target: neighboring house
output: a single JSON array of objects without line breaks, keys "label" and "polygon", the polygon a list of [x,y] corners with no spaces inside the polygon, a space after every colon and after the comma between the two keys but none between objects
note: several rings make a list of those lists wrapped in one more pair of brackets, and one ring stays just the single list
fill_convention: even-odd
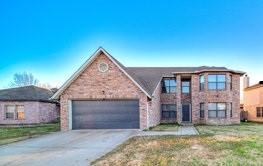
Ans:
[{"label": "neighboring house", "polygon": [[[260,83],[250,86],[249,87],[249,83],[247,83],[244,89],[243,100],[243,108],[247,113],[247,120],[252,121],[263,122],[263,81],[258,82]],[[248,82],[248,77],[245,77],[247,80]]]},{"label": "neighboring house", "polygon": [[24,87],[12,88],[8,89],[0,90],[0,124],[29,124],[46,123],[51,122],[55,120],[59,117],[59,107],[58,102],[49,99],[55,93],[50,90],[34,86],[26,86]]},{"label": "neighboring house", "polygon": [[145,129],[163,122],[198,124],[196,123],[212,124],[240,124],[240,76],[244,74],[243,72],[228,69],[224,67],[208,67],[204,66],[200,67],[125,67],[102,48],[99,48],[59,90],[54,95],[51,99],[60,99],[61,110],[61,124],[62,130],[79,129],[85,129],[132,128],[136,128]]}]

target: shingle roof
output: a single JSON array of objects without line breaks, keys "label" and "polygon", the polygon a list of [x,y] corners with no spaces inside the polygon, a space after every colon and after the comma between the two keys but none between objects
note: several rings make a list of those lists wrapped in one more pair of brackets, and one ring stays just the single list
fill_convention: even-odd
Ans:
[{"label": "shingle roof", "polygon": [[224,67],[214,67],[203,66],[199,67],[125,67],[127,72],[150,94],[153,94],[154,91],[162,77],[167,77],[172,76],[177,73],[200,73],[206,71],[222,71],[231,72],[239,74],[243,74],[243,72],[231,70]]},{"label": "shingle roof", "polygon": [[33,101],[50,102],[56,102],[53,100],[49,100],[50,98],[54,93],[50,90],[38,87],[31,85],[33,86],[27,86],[15,88],[6,89],[0,90],[0,101]]},{"label": "shingle roof", "polygon": [[150,98],[158,84],[163,76],[172,76],[177,73],[201,73],[207,71],[212,71],[220,72],[218,71],[226,72],[230,72],[242,75],[244,74],[244,72],[231,70],[224,67],[210,67],[206,66],[196,67],[126,67],[116,59],[112,56],[104,49],[100,47],[68,80],[64,83],[61,87],[52,97],[52,99],[59,99],[59,97],[68,86],[89,66],[96,57],[102,53],[109,57],[134,83]]}]

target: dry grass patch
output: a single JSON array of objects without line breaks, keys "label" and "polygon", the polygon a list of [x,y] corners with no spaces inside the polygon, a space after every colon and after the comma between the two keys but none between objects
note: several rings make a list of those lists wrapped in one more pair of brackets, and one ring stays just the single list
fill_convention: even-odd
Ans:
[{"label": "dry grass patch", "polygon": [[201,135],[197,136],[186,137],[166,136],[136,137],[129,140],[110,153],[104,156],[100,159],[92,163],[93,165],[100,166],[119,166],[123,165],[132,166],[136,165],[141,166],[164,165],[162,166],[171,165],[238,165],[262,165],[263,161],[263,140],[262,133],[263,125],[253,124],[243,124],[239,126],[203,126],[197,127]]},{"label": "dry grass patch", "polygon": [[153,131],[177,131],[179,126],[178,124],[161,124],[154,127],[152,127],[148,130]]}]

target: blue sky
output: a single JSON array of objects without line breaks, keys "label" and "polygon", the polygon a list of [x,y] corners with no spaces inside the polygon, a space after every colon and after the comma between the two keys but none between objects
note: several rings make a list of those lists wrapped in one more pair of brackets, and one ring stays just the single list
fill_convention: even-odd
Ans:
[{"label": "blue sky", "polygon": [[123,1],[106,1],[101,0],[93,1],[75,1],[27,0],[22,1],[4,0],[0,2],[0,88],[7,88],[15,72],[32,72],[41,82],[46,83],[59,87],[99,46],[103,46],[106,50],[126,66],[199,66],[203,65],[214,66],[223,66],[248,72],[253,83],[263,79],[263,0],[207,0],[167,1],[141,0]]}]

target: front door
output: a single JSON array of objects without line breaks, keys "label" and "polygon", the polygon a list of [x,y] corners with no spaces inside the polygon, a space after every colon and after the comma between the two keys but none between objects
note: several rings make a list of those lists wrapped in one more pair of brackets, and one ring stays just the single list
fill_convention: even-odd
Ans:
[{"label": "front door", "polygon": [[191,111],[190,104],[182,104],[182,121],[185,122],[190,122],[191,120]]}]

